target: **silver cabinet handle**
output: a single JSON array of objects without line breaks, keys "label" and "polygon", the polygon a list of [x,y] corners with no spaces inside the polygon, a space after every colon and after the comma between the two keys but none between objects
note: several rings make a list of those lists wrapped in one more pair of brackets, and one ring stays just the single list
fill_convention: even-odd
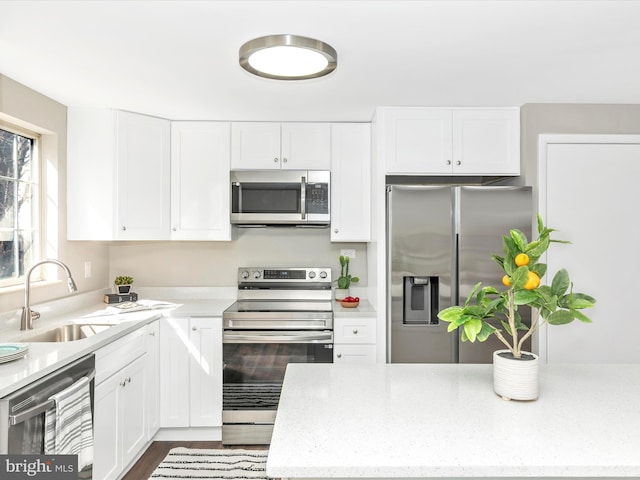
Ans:
[{"label": "silver cabinet handle", "polygon": [[197,331],[197,327],[195,326],[193,326],[192,329],[192,331]]},{"label": "silver cabinet handle", "polygon": [[457,160],[459,161],[456,161],[456,165],[461,165],[461,161]]},{"label": "silver cabinet handle", "polygon": [[343,355],[339,353],[335,356],[337,356],[337,358],[341,358],[342,356]]},{"label": "silver cabinet handle", "polygon": [[283,163],[287,163],[287,158],[283,158]]},{"label": "silver cabinet handle", "polygon": [[172,227],[172,231],[175,231],[173,232],[177,231],[177,228],[176,227]]},{"label": "silver cabinet handle", "polygon": [[339,229],[334,229],[334,233],[337,233],[335,234],[339,233]]},{"label": "silver cabinet handle", "polygon": [[122,231],[126,231],[126,226],[122,226],[121,229]]},{"label": "silver cabinet handle", "polygon": [[149,332],[150,337],[151,336],[155,336],[155,332]]},{"label": "silver cabinet handle", "polygon": [[126,386],[126,382],[124,381],[123,381],[118,384],[122,387],[125,387]]},{"label": "silver cabinet handle", "polygon": [[277,157],[275,158],[274,159],[274,163],[278,163],[278,161],[279,161]]},{"label": "silver cabinet handle", "polygon": [[128,383],[131,383],[131,377],[128,377],[124,380]]},{"label": "silver cabinet handle", "polygon": [[446,163],[447,165],[451,165],[452,161],[451,163],[451,160],[447,160]]},{"label": "silver cabinet handle", "polygon": [[358,334],[358,330],[356,329],[354,329],[353,332],[353,334]]}]

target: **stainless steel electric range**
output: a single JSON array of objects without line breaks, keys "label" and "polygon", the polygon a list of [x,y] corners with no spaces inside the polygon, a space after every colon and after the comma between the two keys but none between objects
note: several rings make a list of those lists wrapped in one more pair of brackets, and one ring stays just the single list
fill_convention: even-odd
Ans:
[{"label": "stainless steel electric range", "polygon": [[243,267],[238,270],[238,300],[223,313],[223,419],[222,444],[269,444],[287,363],[331,363],[333,359],[333,319],[331,293],[331,271],[329,267],[303,268]]}]

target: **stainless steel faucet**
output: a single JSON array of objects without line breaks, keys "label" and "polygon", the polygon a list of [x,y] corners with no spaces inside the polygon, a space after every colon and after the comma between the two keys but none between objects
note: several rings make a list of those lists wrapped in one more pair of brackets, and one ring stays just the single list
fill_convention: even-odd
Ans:
[{"label": "stainless steel faucet", "polygon": [[46,259],[33,265],[28,272],[25,278],[25,299],[24,306],[22,310],[20,331],[24,330],[33,329],[33,320],[37,320],[40,316],[40,312],[31,311],[29,302],[30,284],[30,277],[33,270],[39,266],[48,263],[52,263],[57,265],[64,269],[67,275],[67,282],[70,293],[76,292],[77,288],[69,269],[65,264],[60,261],[53,259]]}]

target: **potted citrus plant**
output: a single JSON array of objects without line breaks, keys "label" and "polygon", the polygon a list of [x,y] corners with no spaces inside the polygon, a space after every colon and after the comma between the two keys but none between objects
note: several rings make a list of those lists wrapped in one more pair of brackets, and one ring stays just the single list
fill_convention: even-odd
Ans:
[{"label": "potted citrus plant", "polygon": [[[529,242],[525,234],[517,229],[511,229],[508,236],[503,236],[503,256],[491,256],[505,272],[501,282],[507,288],[500,291],[495,287],[476,284],[468,296],[464,305],[447,307],[438,313],[438,318],[449,323],[448,332],[461,328],[461,341],[484,341],[494,334],[507,349],[494,352],[494,388],[497,394],[507,399],[532,400],[538,398],[537,355],[521,350],[524,343],[542,324],[557,325],[568,324],[576,319],[586,323],[592,322],[581,310],[594,306],[596,300],[588,295],[575,292],[567,270],[561,269],[555,273],[550,285],[542,285],[541,280],[547,272],[547,265],[539,261],[552,242],[561,243],[571,243],[550,238],[554,230],[544,226],[542,218],[538,214],[537,219],[538,238]],[[531,307],[535,311],[530,325],[526,325],[518,312],[519,307]],[[502,328],[489,324],[488,319],[499,318]]]},{"label": "potted citrus plant", "polygon": [[344,256],[340,255],[339,260],[341,267],[340,275],[337,280],[337,287],[335,290],[335,299],[339,301],[349,296],[350,292],[349,289],[352,282],[356,283],[359,281],[359,277],[352,276],[349,272],[349,264],[350,260],[349,256]]},{"label": "potted citrus plant", "polygon": [[114,280],[115,289],[117,294],[121,294],[121,295],[130,293],[131,286],[133,283],[133,277],[129,276],[117,276]]}]

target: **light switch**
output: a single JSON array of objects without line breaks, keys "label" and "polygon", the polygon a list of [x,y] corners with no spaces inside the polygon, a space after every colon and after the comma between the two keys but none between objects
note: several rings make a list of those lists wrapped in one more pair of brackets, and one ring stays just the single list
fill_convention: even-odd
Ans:
[{"label": "light switch", "polygon": [[347,256],[351,259],[357,258],[356,257],[356,250],[354,249],[341,249],[340,254],[342,256]]},{"label": "light switch", "polygon": [[89,261],[85,261],[84,264],[84,278],[90,278],[91,276],[91,262]]}]

